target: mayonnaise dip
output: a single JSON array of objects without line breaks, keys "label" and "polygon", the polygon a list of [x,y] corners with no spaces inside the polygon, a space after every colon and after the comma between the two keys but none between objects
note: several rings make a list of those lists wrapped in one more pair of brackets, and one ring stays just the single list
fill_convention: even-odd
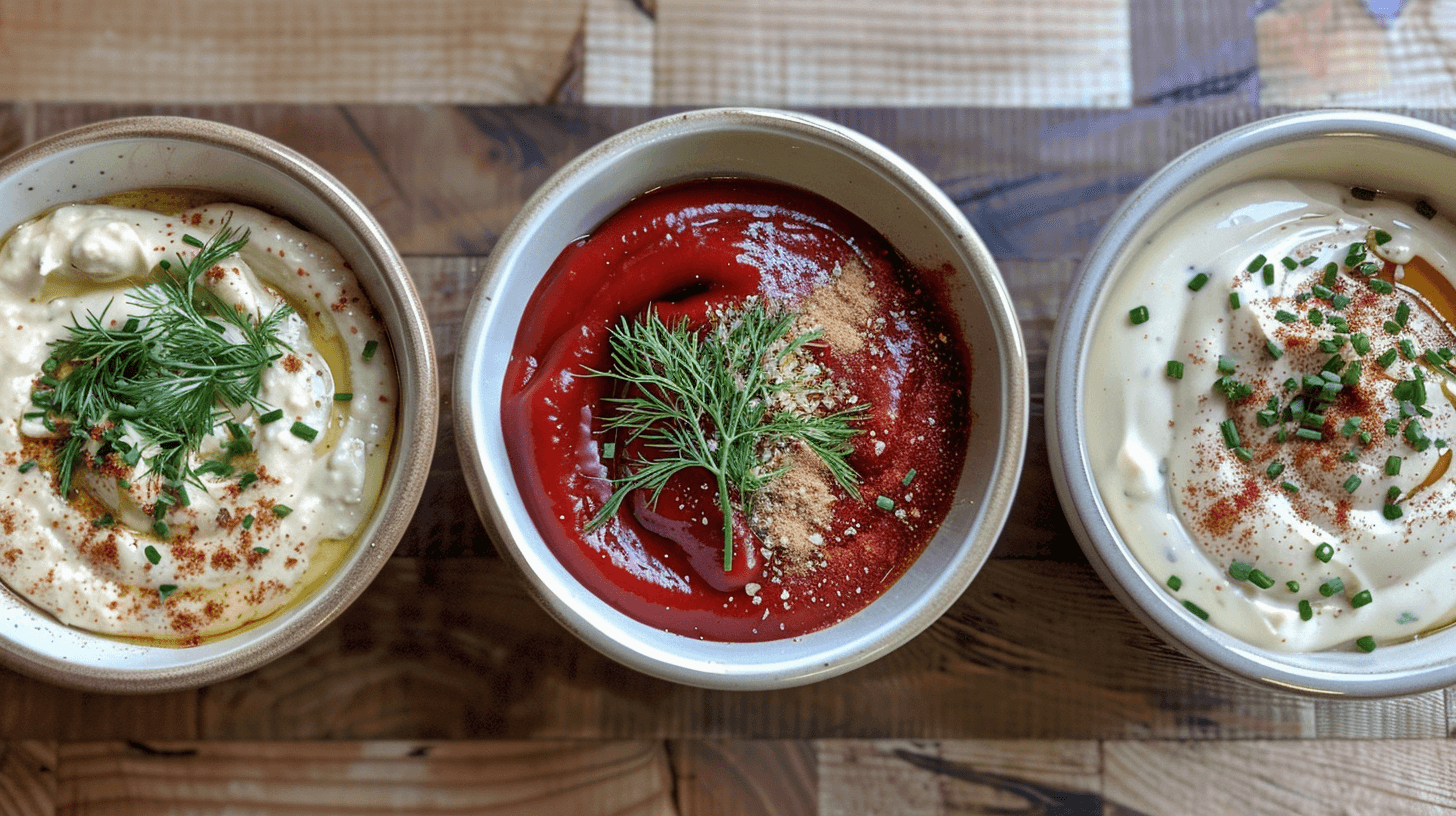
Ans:
[{"label": "mayonnaise dip", "polygon": [[[108,205],[67,205],[18,227],[0,248],[0,571],[5,586],[66,623],[96,632],[182,645],[236,630],[269,614],[315,583],[344,556],[378,497],[395,422],[396,384],[388,344],[350,268],[334,248],[285,221],[237,204],[212,204],[173,215]],[[233,429],[220,424],[191,460],[219,459],[240,429],[252,450],[226,458],[232,473],[208,472],[187,489],[189,504],[165,509],[166,536],[158,533],[153,511],[160,487],[143,461],[119,474],[115,461],[77,470],[71,498],[59,496],[50,449],[56,434],[32,400],[54,341],[66,338],[72,325],[95,314],[110,328],[147,313],[131,296],[164,260],[174,265],[198,252],[183,236],[205,241],[227,220],[250,240],[198,279],[238,311],[260,317],[286,302],[294,308],[278,333],[288,349],[263,374],[259,399],[284,415],[266,424],[250,406],[232,410]]]},{"label": "mayonnaise dip", "polygon": [[[1456,485],[1448,468],[1456,438],[1456,370],[1446,361],[1456,344],[1450,325],[1456,305],[1456,228],[1421,202],[1315,181],[1268,180],[1239,184],[1211,196],[1175,217],[1132,257],[1101,305],[1087,358],[1084,399],[1087,452],[1103,503],[1127,545],[1145,569],[1193,614],[1255,646],[1282,651],[1365,648],[1419,636],[1456,619]],[[1141,306],[1148,310],[1145,323],[1130,316]]]}]

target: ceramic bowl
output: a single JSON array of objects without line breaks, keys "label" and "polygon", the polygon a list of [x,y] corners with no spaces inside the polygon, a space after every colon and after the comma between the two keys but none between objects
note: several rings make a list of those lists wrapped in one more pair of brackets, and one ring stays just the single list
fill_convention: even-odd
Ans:
[{"label": "ceramic bowl", "polygon": [[1417,192],[1444,213],[1456,212],[1456,189],[1440,181],[1456,173],[1456,132],[1406,117],[1367,112],[1324,111],[1293,114],[1252,123],[1218,136],[1184,154],[1145,182],[1117,211],[1090,250],[1066,298],[1050,358],[1047,382],[1047,430],[1056,486],[1075,533],[1091,563],[1114,593],[1156,633],[1197,660],[1240,678],[1278,688],[1313,694],[1376,697],[1416,693],[1456,684],[1456,628],[1435,632],[1416,640],[1381,646],[1369,655],[1353,649],[1291,654],[1257,647],[1192,617],[1159,577],[1142,568],[1104,504],[1088,455],[1087,436],[1107,430],[1087,427],[1088,350],[1102,320],[1103,304],[1130,260],[1161,226],[1192,204],[1231,184],[1265,178],[1323,179],[1374,190]]},{"label": "ceramic bowl", "polygon": [[137,189],[180,186],[208,188],[288,219],[334,245],[352,265],[387,330],[398,371],[401,400],[396,436],[382,495],[355,548],[340,568],[312,593],[251,630],[189,648],[146,646],[101,637],[65,626],[7,591],[0,591],[0,661],[12,668],[58,684],[95,691],[131,693],[167,691],[215,682],[254,669],[296,647],[334,618],[366,587],[395,548],[417,505],[432,457],[438,414],[436,365],[427,320],[407,270],[382,229],[359,200],[319,166],[293,150],[249,131],[208,121],[167,117],[143,117],[108,121],[71,130],[30,145],[0,161],[0,233],[59,205]]},{"label": "ceramic bowl", "polygon": [[[862,135],[812,116],[760,110],[716,108],[671,116],[636,127],[600,144],[561,169],[529,201],[494,250],[469,310],[460,346],[454,389],[457,440],[477,509],[503,554],[517,566],[532,594],[566,628],[603,653],[636,670],[681,683],[724,689],[762,689],[802,684],[839,674],[883,655],[930,625],[958,598],[986,559],[1003,525],[1020,474],[1028,412],[1027,373],[1018,322],[993,261],[966,221],[933,183],[898,156]],[[679,181],[722,176],[766,179],[806,189],[840,204],[878,230],[916,267],[938,269],[948,264],[950,296],[974,359],[972,439],[952,511],[919,560],[877,601],[841,622],[800,637],[756,643],[712,642],[666,633],[625,616],[586,589],[558,562],[527,513],[510,466],[500,426],[505,367],[529,298],[561,250],[642,193]]]}]

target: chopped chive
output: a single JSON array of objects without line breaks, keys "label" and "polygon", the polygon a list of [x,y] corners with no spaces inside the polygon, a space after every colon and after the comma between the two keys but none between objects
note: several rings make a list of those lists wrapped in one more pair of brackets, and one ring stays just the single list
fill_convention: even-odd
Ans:
[{"label": "chopped chive", "polygon": [[254,515],[248,514],[241,520],[241,525],[244,530],[250,529],[255,520]]},{"label": "chopped chive", "polygon": [[33,459],[24,462],[19,465],[18,470],[21,473],[25,473],[33,469],[38,466],[38,462]]},{"label": "chopped chive", "polygon": [[1399,498],[1401,490],[1399,486],[1392,485],[1387,491],[1385,499],[1387,503],[1395,503]]},{"label": "chopped chive", "polygon": [[1319,590],[1320,594],[1324,597],[1331,597],[1344,591],[1344,587],[1342,579],[1337,576],[1326,581],[1320,585]]},{"label": "chopped chive", "polygon": [[176,592],[178,588],[176,585],[165,584],[158,587],[159,598],[164,601],[171,595]]},{"label": "chopped chive", "polygon": [[297,437],[309,442],[313,442],[316,438],[318,434],[317,430],[299,421],[295,421],[290,429],[291,433]]},{"label": "chopped chive", "polygon": [[1372,442],[1373,438],[1372,432],[1361,430],[1357,436],[1357,438],[1362,445],[1368,446]]},{"label": "chopped chive", "polygon": [[1348,437],[1353,436],[1360,428],[1360,419],[1355,417],[1351,417],[1346,419],[1341,428],[1340,432],[1343,436]]},{"label": "chopped chive", "polygon": [[1139,305],[1129,311],[1129,320],[1135,325],[1147,322],[1150,318],[1150,313],[1147,307],[1143,305]]},{"label": "chopped chive", "polygon": [[1205,273],[1199,273],[1193,277],[1188,284],[1188,288],[1193,291],[1198,291],[1208,282],[1209,276]]},{"label": "chopped chive", "polygon": [[350,402],[353,398],[353,394],[350,392],[336,392],[333,398],[335,402]]},{"label": "chopped chive", "polygon": [[1378,229],[1373,232],[1375,242],[1378,245],[1383,245],[1392,240],[1392,236],[1387,232],[1383,230]]},{"label": "chopped chive", "polygon": [[1228,297],[1230,309],[1236,310],[1241,307],[1240,298],[1238,292],[1231,292]]},{"label": "chopped chive", "polygon": [[1167,580],[1167,586],[1174,591],[1181,589],[1182,581],[1180,577],[1176,575],[1171,575]]},{"label": "chopped chive", "polygon": [[1428,220],[1433,218],[1437,212],[1434,207],[1424,200],[1419,200],[1414,206],[1416,212]]},{"label": "chopped chive", "polygon": [[1376,278],[1372,278],[1366,282],[1369,289],[1377,293],[1387,295],[1394,293],[1394,287],[1390,282]]},{"label": "chopped chive", "polygon": [[1403,510],[1400,505],[1391,504],[1383,505],[1383,515],[1385,519],[1393,521],[1398,519],[1403,516]]},{"label": "chopped chive", "polygon": [[1290,580],[1285,583],[1286,588],[1292,593],[1298,593],[1300,590],[1300,584],[1294,580]]},{"label": "chopped chive", "polygon": [[1405,301],[1401,301],[1397,306],[1395,313],[1395,320],[1403,329],[1407,324],[1410,312],[1410,308],[1409,303]]},{"label": "chopped chive", "polygon": [[891,498],[881,495],[876,498],[876,505],[880,510],[890,511],[894,509],[894,502]]},{"label": "chopped chive", "polygon": [[1273,359],[1277,360],[1281,358],[1283,354],[1282,350],[1271,340],[1266,340],[1266,351]]},{"label": "chopped chive", "polygon": [[1168,360],[1166,368],[1167,377],[1174,379],[1182,379],[1184,374],[1185,365],[1183,362],[1175,360]]},{"label": "chopped chive", "polygon": [[1267,259],[1264,254],[1259,254],[1250,262],[1245,270],[1251,273],[1258,271],[1265,264]]},{"label": "chopped chive", "polygon": [[1265,285],[1272,285],[1274,282],[1274,268],[1272,264],[1266,264],[1262,270],[1262,278]]},{"label": "chopped chive", "polygon": [[1220,429],[1227,448],[1236,448],[1240,446],[1240,438],[1235,423],[1231,418],[1220,423]]},{"label": "chopped chive", "polygon": [[374,340],[370,340],[365,345],[361,354],[361,358],[366,361],[372,360],[375,355],[378,348],[378,342]]},{"label": "chopped chive", "polygon": [[284,414],[283,409],[275,409],[261,415],[259,419],[260,424],[269,424],[283,418]]},{"label": "chopped chive", "polygon": [[1356,332],[1350,336],[1350,342],[1353,349],[1356,353],[1362,357],[1369,353],[1370,349],[1370,341],[1368,335],[1362,332]]},{"label": "chopped chive", "polygon": [[1286,256],[1281,259],[1281,263],[1289,270],[1292,270],[1298,267],[1299,263],[1291,257]]},{"label": "chopped chive", "polygon": [[1302,621],[1308,621],[1312,619],[1313,611],[1311,603],[1307,600],[1300,600],[1298,605],[1299,614]]},{"label": "chopped chive", "polygon": [[1309,256],[1299,261],[1299,266],[1304,267],[1310,266],[1318,260],[1315,256]]},{"label": "chopped chive", "polygon": [[1353,596],[1350,601],[1353,608],[1359,608],[1369,604],[1373,600],[1371,592],[1368,590],[1362,590]]},{"label": "chopped chive", "polygon": [[1374,637],[1366,635],[1361,637],[1356,640],[1356,646],[1366,653],[1372,652],[1378,647]]},{"label": "chopped chive", "polygon": [[1360,486],[1362,479],[1357,475],[1352,475],[1342,484],[1347,493],[1353,493]]},{"label": "chopped chive", "polygon": [[269,553],[269,548],[261,546],[255,546],[252,551],[261,555],[265,555]]},{"label": "chopped chive", "polygon": [[1254,568],[1249,574],[1248,578],[1249,582],[1261,589],[1268,589],[1272,588],[1275,581],[1262,571]]},{"label": "chopped chive", "polygon": [[1225,373],[1231,373],[1236,370],[1236,365],[1233,360],[1224,355],[1219,355],[1216,367],[1218,371]]},{"label": "chopped chive", "polygon": [[1318,298],[1323,299],[1330,299],[1334,293],[1332,289],[1322,284],[1314,284],[1311,288],[1312,293]]},{"label": "chopped chive", "polygon": [[910,468],[902,479],[902,485],[907,486],[911,483],[917,474],[916,468]]},{"label": "chopped chive", "polygon": [[275,504],[272,508],[272,512],[276,517],[281,518],[285,517],[292,512],[292,508],[282,504]]},{"label": "chopped chive", "polygon": [[1403,357],[1407,359],[1412,359],[1416,356],[1412,340],[1408,338],[1404,338],[1399,341],[1398,346]]},{"label": "chopped chive", "polygon": [[1386,333],[1392,335],[1397,334],[1401,331],[1401,326],[1393,320],[1386,320],[1383,324],[1383,328]]},{"label": "chopped chive", "polygon": [[1246,447],[1241,446],[1233,449],[1236,456],[1244,462],[1251,462],[1253,457],[1251,451]]},{"label": "chopped chive", "polygon": [[614,458],[616,446],[614,442],[604,442],[601,449],[601,459],[610,459]]},{"label": "chopped chive", "polygon": [[1300,428],[1295,431],[1295,435],[1301,438],[1313,441],[1323,441],[1323,436],[1322,431],[1316,428]]},{"label": "chopped chive", "polygon": [[1383,368],[1387,368],[1394,363],[1397,357],[1397,352],[1393,347],[1379,356],[1376,361]]},{"label": "chopped chive", "polygon": [[1298,486],[1288,481],[1283,481],[1281,484],[1281,488],[1292,493],[1298,493],[1299,490]]},{"label": "chopped chive", "polygon": [[1275,460],[1270,462],[1270,463],[1266,469],[1266,474],[1272,478],[1277,478],[1283,471],[1285,467],[1284,463],[1278,460]]},{"label": "chopped chive", "polygon": [[153,546],[149,545],[144,550],[144,554],[147,560],[153,565],[159,564],[161,560],[161,555],[157,549]]},{"label": "chopped chive", "polygon": [[1196,616],[1205,621],[1209,619],[1209,614],[1199,606],[1190,601],[1185,600],[1183,604],[1187,610]]},{"label": "chopped chive", "polygon": [[1335,262],[1330,262],[1324,268],[1321,281],[1322,285],[1328,288],[1334,286],[1337,278],[1338,266]]},{"label": "chopped chive", "polygon": [[1358,460],[1358,456],[1352,449],[1341,456],[1341,461],[1346,462],[1354,462]]},{"label": "chopped chive", "polygon": [[[153,527],[154,533],[159,537],[165,539],[169,538],[170,533],[169,528],[165,521],[159,518],[155,520]],[[159,502],[158,507],[162,506]]]},{"label": "chopped chive", "polygon": [[1322,562],[1329,563],[1333,557],[1334,553],[1334,547],[1326,542],[1321,542],[1315,549],[1314,553],[1316,558]]},{"label": "chopped chive", "polygon": [[1324,314],[1318,309],[1311,308],[1307,314],[1307,318],[1310,323],[1315,326],[1319,326],[1323,324],[1324,320]]},{"label": "chopped chive", "polygon": [[242,474],[239,480],[239,489],[245,489],[259,479],[258,475],[252,471],[247,471]]},{"label": "chopped chive", "polygon": [[228,441],[224,446],[230,455],[239,456],[250,452],[254,449],[250,438],[245,435]]},{"label": "chopped chive", "polygon": [[206,245],[201,240],[189,234],[183,234],[181,241],[184,243],[197,248],[202,248]]},{"label": "chopped chive", "polygon": [[1286,324],[1293,324],[1298,320],[1298,316],[1282,309],[1277,311],[1274,316],[1276,320]]},{"label": "chopped chive", "polygon": [[108,527],[114,525],[114,518],[108,513],[92,521],[94,526],[100,528]]},{"label": "chopped chive", "polygon": [[1392,455],[1387,458],[1384,470],[1387,475],[1399,475],[1401,470],[1402,458],[1398,456]]}]

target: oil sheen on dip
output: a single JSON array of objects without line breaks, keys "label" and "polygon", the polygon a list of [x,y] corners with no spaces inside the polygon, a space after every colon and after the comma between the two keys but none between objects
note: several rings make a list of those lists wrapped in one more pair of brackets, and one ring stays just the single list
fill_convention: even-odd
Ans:
[{"label": "oil sheen on dip", "polygon": [[[563,251],[531,299],[513,348],[503,396],[502,423],[517,483],[535,523],[555,554],[589,590],[636,620],[672,632],[719,641],[757,641],[796,636],[838,622],[876,599],[921,553],[948,510],[961,471],[968,429],[969,353],[937,287],[940,276],[909,268],[878,233],[839,206],[807,192],[770,183],[725,179],[680,184],[643,195]],[[606,378],[582,375],[609,368],[608,332],[625,318],[637,319],[653,308],[668,325],[682,319],[701,327],[713,311],[739,307],[752,298],[801,315],[802,330],[822,329],[825,341],[813,344],[814,365],[872,409],[860,423],[849,462],[861,476],[859,501],[838,490],[831,518],[821,531],[808,533],[814,552],[807,569],[783,571],[744,520],[737,519],[733,571],[723,570],[723,520],[712,478],[699,469],[678,474],[654,505],[634,496],[610,522],[588,534],[582,530],[611,492],[611,464],[602,455],[601,417],[608,411]]]},{"label": "oil sheen on dip", "polygon": [[[1379,194],[1320,181],[1269,180],[1240,184],[1213,195],[1171,220],[1129,262],[1102,305],[1087,360],[1084,400],[1088,454],[1104,504],[1123,539],[1146,570],[1192,613],[1256,646],[1283,651],[1364,649],[1419,636],[1456,620],[1456,486],[1448,469],[1456,433],[1452,366],[1456,228],[1413,196]],[[1145,323],[1129,316],[1140,307],[1148,309]]]},{"label": "oil sheen on dip", "polygon": [[[332,246],[288,222],[244,205],[209,203],[179,212],[163,204],[218,197],[205,191],[142,191],[115,199],[155,205],[167,213],[129,206],[68,205],[19,226],[0,248],[0,408],[0,577],[8,588],[67,623],[82,629],[163,645],[191,645],[253,625],[310,591],[348,553],[379,494],[394,429],[397,384],[386,339],[349,266]],[[206,241],[225,220],[250,240],[198,279],[235,309],[261,315],[286,302],[295,310],[279,332],[289,349],[263,373],[259,398],[283,416],[266,424],[252,408],[236,409],[229,418],[250,439],[248,452],[231,457],[232,473],[207,472],[187,487],[190,504],[165,510],[166,536],[155,529],[153,511],[159,487],[144,463],[124,468],[114,458],[77,471],[69,500],[59,495],[48,457],[54,435],[31,400],[54,341],[67,336],[71,325],[94,314],[112,328],[148,314],[130,295],[164,261],[174,265],[197,251],[183,237]],[[220,422],[193,461],[219,457],[235,434]],[[318,432],[314,439],[294,431],[305,426]]]}]

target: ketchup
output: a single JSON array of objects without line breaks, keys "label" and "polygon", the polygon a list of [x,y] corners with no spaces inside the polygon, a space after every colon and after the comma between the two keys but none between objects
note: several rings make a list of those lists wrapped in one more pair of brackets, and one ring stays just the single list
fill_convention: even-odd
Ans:
[{"label": "ketchup", "polygon": [[[962,469],[969,425],[970,354],[940,287],[944,274],[912,269],[876,231],[841,207],[812,193],[778,184],[742,179],[715,179],[678,184],[643,195],[607,219],[595,232],[565,248],[532,296],[510,355],[501,417],[515,477],[532,518],[553,552],[582,584],[617,609],[646,624],[683,635],[722,641],[761,641],[800,635],[842,620],[876,599],[914,562],[947,513]],[[794,312],[820,287],[835,285],[842,270],[864,270],[864,303],[874,305],[853,351],[817,343],[815,362],[871,409],[859,419],[849,463],[860,475],[859,499],[840,489],[815,559],[798,569],[780,570],[741,514],[735,513],[733,570],[723,571],[723,519],[714,476],[698,468],[678,473],[654,505],[646,494],[629,497],[615,517],[589,534],[583,528],[612,493],[611,477],[624,452],[603,460],[601,419],[610,409],[611,378],[584,375],[610,369],[610,329],[654,309],[666,324],[706,325],[712,311],[737,306],[754,297]]]}]

